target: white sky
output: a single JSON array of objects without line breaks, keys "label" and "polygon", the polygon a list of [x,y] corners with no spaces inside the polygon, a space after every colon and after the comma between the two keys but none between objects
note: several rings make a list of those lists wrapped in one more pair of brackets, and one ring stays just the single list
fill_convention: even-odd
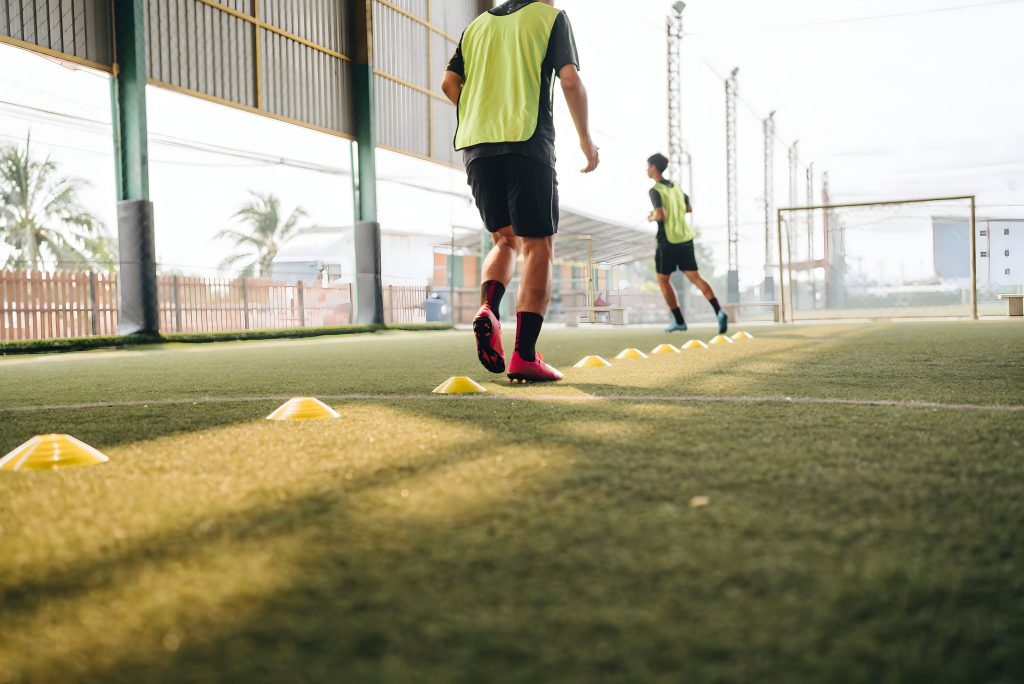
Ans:
[{"label": "white sky", "polygon": [[[801,166],[813,160],[819,184],[822,170],[830,171],[833,201],[860,201],[960,194],[978,194],[980,216],[1024,217],[1024,0],[781,0],[772,4],[750,0],[692,0],[686,10],[683,48],[685,137],[694,158],[694,202],[701,239],[725,258],[725,193],[724,90],[719,76],[739,66],[739,205],[741,228],[741,276],[747,284],[760,280],[763,241],[761,118],[777,109],[775,194],[777,207],[788,203],[786,146],[799,137]],[[169,138],[192,140],[348,169],[348,141],[150,88],[151,190],[157,213],[158,255],[162,262],[192,270],[213,268],[231,248],[211,241],[251,189],[275,191],[289,208],[299,203],[309,211],[311,224],[340,225],[352,222],[350,177],[204,153],[165,144]],[[665,18],[671,2],[656,0],[560,0],[574,26],[603,164],[597,173],[583,178],[572,123],[560,98],[558,110],[560,191],[564,205],[640,227],[648,210],[645,158],[666,147]],[[0,45],[0,100],[109,122],[109,92],[105,77]],[[34,138],[73,174],[92,181],[85,202],[114,228],[113,164],[107,131],[16,110],[0,102],[0,142],[20,139],[31,125]],[[478,225],[475,211],[464,201],[384,181],[379,189],[380,217],[385,228],[444,234],[450,225]],[[466,191],[462,174],[392,154],[378,153],[381,175],[459,193]],[[805,202],[802,169],[799,200]]]}]

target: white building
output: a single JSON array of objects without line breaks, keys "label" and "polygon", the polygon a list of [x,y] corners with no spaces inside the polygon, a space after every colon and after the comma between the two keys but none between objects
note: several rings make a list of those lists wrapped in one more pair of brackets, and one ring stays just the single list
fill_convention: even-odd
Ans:
[{"label": "white building", "polygon": [[978,219],[976,223],[978,258],[977,262],[979,286],[1024,286],[1024,219]]}]

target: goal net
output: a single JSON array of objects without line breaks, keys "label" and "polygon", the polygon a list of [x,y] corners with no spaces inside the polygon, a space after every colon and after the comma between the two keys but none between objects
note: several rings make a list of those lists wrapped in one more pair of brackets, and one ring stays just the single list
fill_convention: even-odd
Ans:
[{"label": "goal net", "polygon": [[973,252],[973,198],[965,197],[779,209],[778,214],[778,242],[782,301],[786,320],[911,318],[916,317],[971,317],[976,315],[975,266]]}]

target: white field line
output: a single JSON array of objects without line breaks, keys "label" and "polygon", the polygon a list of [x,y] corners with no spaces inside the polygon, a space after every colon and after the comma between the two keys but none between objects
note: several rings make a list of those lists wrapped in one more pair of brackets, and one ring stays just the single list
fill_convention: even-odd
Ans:
[{"label": "white field line", "polygon": [[[484,400],[580,403],[589,402],[674,403],[785,404],[863,407],[886,407],[907,409],[1008,412],[1024,412],[1024,405],[982,404],[959,404],[902,400],[874,400],[775,396],[729,396],[695,395],[672,396],[590,395],[538,395],[486,394],[449,396],[428,394],[420,395],[349,394],[345,395],[318,395],[320,400],[340,402],[375,402]],[[5,407],[0,407],[0,413],[110,408],[138,407],[286,401],[292,397],[288,395],[265,396],[172,398],[164,399]]]}]

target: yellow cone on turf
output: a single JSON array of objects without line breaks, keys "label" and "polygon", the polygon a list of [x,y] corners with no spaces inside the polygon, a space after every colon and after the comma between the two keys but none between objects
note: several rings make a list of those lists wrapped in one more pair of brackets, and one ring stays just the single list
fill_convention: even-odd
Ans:
[{"label": "yellow cone on turf", "polygon": [[574,365],[575,368],[585,368],[608,367],[613,365],[611,363],[599,356],[592,355],[590,356],[586,356]]},{"label": "yellow cone on turf", "polygon": [[106,463],[110,459],[98,450],[67,434],[46,434],[33,437],[0,459],[0,471],[39,470],[53,470]]},{"label": "yellow cone on turf", "polygon": [[449,379],[432,391],[436,394],[464,394],[483,393],[488,391],[485,388],[468,377],[462,376],[456,376]]},{"label": "yellow cone on turf", "polygon": [[732,344],[734,341],[725,335],[716,335],[710,342],[711,345]]},{"label": "yellow cone on turf", "polygon": [[319,400],[309,397],[296,397],[287,402],[266,417],[270,420],[280,421],[287,420],[305,420],[318,419],[339,418],[340,414]]},{"label": "yellow cone on turf", "polygon": [[751,334],[745,331],[739,331],[732,336],[733,341],[745,340],[749,340],[754,339]]},{"label": "yellow cone on turf", "polygon": [[629,348],[624,350],[614,357],[616,360],[639,359],[648,359],[647,355],[638,349],[634,348]]},{"label": "yellow cone on turf", "polygon": [[679,349],[670,344],[661,344],[651,351],[651,354],[681,353]]},{"label": "yellow cone on turf", "polygon": [[708,349],[708,345],[701,340],[691,339],[685,343],[681,348],[685,350],[704,349]]}]

